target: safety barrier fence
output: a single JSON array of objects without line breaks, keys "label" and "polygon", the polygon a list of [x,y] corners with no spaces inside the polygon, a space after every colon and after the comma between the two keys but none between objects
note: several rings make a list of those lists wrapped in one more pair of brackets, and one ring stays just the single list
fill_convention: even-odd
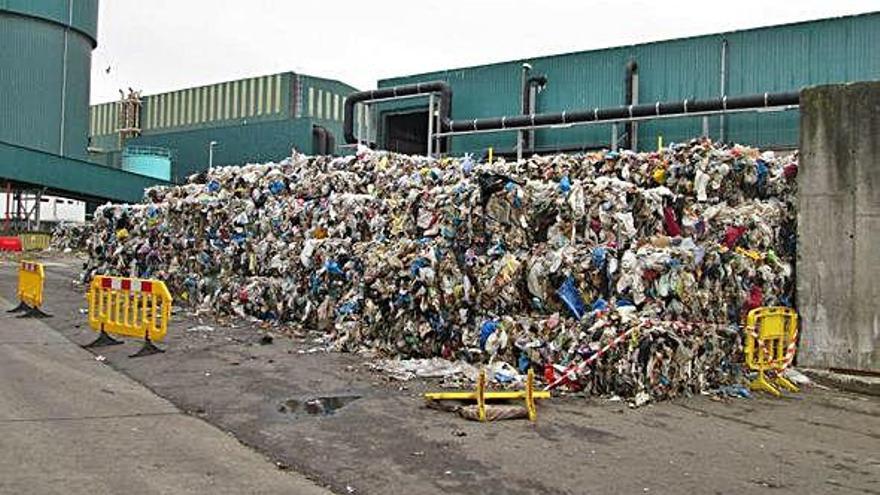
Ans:
[{"label": "safety barrier fence", "polygon": [[52,316],[42,311],[43,298],[45,275],[45,270],[42,263],[22,259],[19,263],[17,296],[19,300],[19,305],[7,312],[18,313],[24,312],[23,317],[48,317]]},{"label": "safety barrier fence", "polygon": [[781,396],[780,387],[796,393],[800,390],[796,385],[783,376],[783,372],[793,361],[796,352],[797,340],[798,316],[793,309],[786,307],[760,307],[749,311],[747,318],[744,350],[746,366],[758,375],[749,385],[752,390],[764,391],[776,396]]},{"label": "safety barrier fence", "polygon": [[97,276],[92,279],[87,297],[89,306],[89,323],[91,328],[100,333],[97,339],[86,347],[90,348],[121,344],[122,342],[111,337],[110,334],[144,339],[143,348],[131,357],[136,357],[165,352],[154,345],[154,341],[162,341],[167,334],[173,300],[164,282],[156,280],[105,276]]}]

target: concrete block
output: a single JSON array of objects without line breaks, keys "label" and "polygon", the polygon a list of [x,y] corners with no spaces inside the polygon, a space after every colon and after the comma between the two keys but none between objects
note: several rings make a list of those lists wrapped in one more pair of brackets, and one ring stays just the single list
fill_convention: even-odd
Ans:
[{"label": "concrete block", "polygon": [[880,288],[880,148],[880,81],[851,84],[823,86],[804,90],[801,95],[801,158],[799,174],[799,253],[797,269],[799,310],[802,318],[802,330],[798,362],[804,366],[880,370],[880,311],[876,309]]}]

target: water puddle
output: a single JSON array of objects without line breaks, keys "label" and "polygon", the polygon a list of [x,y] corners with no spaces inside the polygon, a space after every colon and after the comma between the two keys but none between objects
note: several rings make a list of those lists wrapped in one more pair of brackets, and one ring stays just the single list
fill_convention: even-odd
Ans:
[{"label": "water puddle", "polygon": [[287,414],[306,414],[316,416],[326,416],[334,414],[336,411],[361,398],[359,395],[342,395],[340,396],[333,396],[319,397],[306,400],[298,400],[292,399],[285,401],[279,406],[278,411]]}]

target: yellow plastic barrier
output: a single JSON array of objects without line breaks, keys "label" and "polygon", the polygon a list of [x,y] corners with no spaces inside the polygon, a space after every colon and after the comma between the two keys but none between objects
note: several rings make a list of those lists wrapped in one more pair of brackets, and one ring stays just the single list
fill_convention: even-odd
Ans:
[{"label": "yellow plastic barrier", "polygon": [[31,233],[27,234],[20,234],[19,238],[21,242],[23,251],[46,250],[49,246],[51,237],[47,234],[41,233]]},{"label": "yellow plastic barrier", "polygon": [[476,400],[478,408],[478,419],[483,422],[487,421],[486,404],[488,400],[524,400],[529,420],[536,421],[537,413],[535,399],[549,399],[551,396],[549,391],[535,391],[534,386],[534,372],[530,369],[527,374],[526,389],[519,391],[486,391],[486,377],[485,370],[481,370],[477,382],[477,387],[475,391],[455,392],[436,392],[423,394],[428,401],[439,400]]},{"label": "yellow plastic barrier", "polygon": [[[748,315],[744,353],[747,367],[757,372],[757,377],[750,385],[750,389],[764,391],[778,397],[781,393],[777,386],[796,392],[800,391],[797,386],[782,376],[782,373],[793,360],[796,349],[798,319],[797,314],[793,309],[785,307],[762,307],[751,310]],[[772,382],[767,376],[767,372],[774,374]]]},{"label": "yellow plastic barrier", "polygon": [[107,333],[144,339],[144,347],[132,357],[164,352],[153,345],[153,341],[162,341],[166,336],[171,314],[172,298],[163,281],[104,276],[96,276],[91,283],[88,295],[89,309],[89,324],[92,329],[100,332],[98,339],[87,347],[98,347],[122,343],[112,338]]},{"label": "yellow plastic barrier", "polygon": [[19,301],[19,305],[8,312],[16,312],[27,311],[26,316],[46,317],[51,315],[42,312],[41,308],[43,301],[43,294],[45,275],[43,264],[31,261],[21,260],[19,264],[18,289],[17,294]]}]

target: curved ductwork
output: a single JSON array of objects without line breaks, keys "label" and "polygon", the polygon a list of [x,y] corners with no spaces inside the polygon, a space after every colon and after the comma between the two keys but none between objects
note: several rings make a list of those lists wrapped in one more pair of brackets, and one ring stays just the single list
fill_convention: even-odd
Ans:
[{"label": "curved ductwork", "polygon": [[312,153],[315,155],[332,155],[335,151],[336,147],[335,134],[322,126],[316,125],[313,128],[313,148]]},{"label": "curved ductwork", "polygon": [[315,155],[326,155],[328,152],[328,131],[322,126],[315,125],[313,128],[312,138],[313,136],[313,146],[312,153]]},{"label": "curved ductwork", "polygon": [[635,118],[692,114],[701,112],[757,109],[799,104],[799,92],[784,92],[782,93],[766,93],[754,95],[727,97],[704,100],[686,100],[674,102],[661,102],[608,108],[527,115],[522,115],[466,120],[454,120],[444,127],[444,132],[464,132],[517,129],[534,127],[630,119]]},{"label": "curved ductwork", "polygon": [[408,97],[421,94],[439,93],[440,104],[439,111],[440,131],[447,131],[450,120],[452,99],[452,88],[444,81],[426,82],[352,93],[346,98],[344,108],[344,139],[347,144],[357,144],[357,138],[354,134],[354,127],[355,105],[359,103],[380,100]]}]

